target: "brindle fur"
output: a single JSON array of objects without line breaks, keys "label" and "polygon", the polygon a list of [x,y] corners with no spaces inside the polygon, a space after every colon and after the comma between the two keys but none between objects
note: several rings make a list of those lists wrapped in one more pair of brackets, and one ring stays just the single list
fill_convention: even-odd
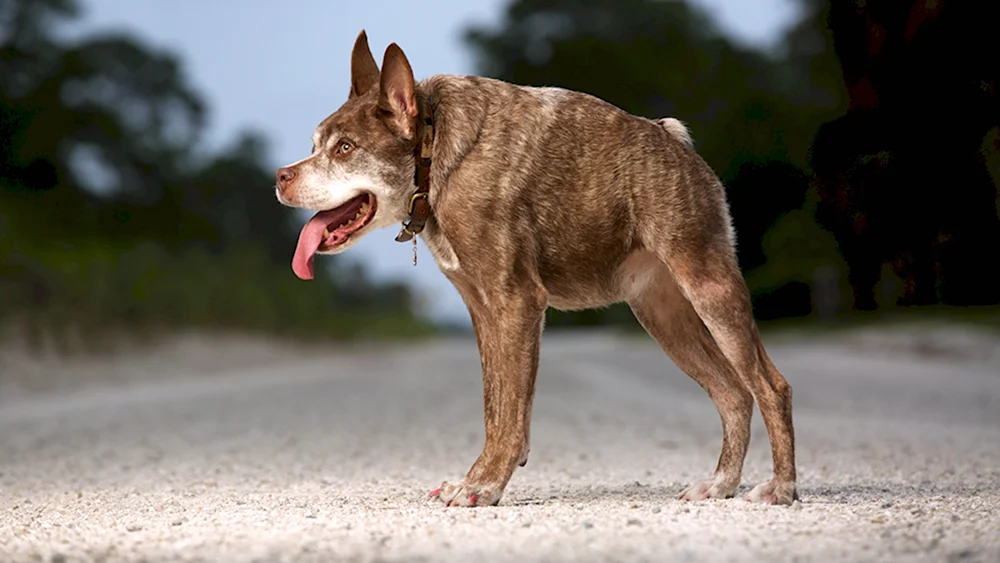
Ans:
[{"label": "brindle fur", "polygon": [[[387,49],[380,73],[362,30],[353,51],[350,99],[316,129],[314,156],[279,171],[279,197],[285,204],[325,209],[317,203],[337,191],[322,182],[352,174],[376,179],[372,191],[379,196],[375,229],[404,220],[406,200],[413,191],[413,150],[423,131],[422,112],[433,114],[435,133],[430,198],[434,214],[421,236],[440,267],[468,305],[482,361],[486,439],[481,455],[460,483],[443,483],[435,496],[449,506],[493,505],[498,502],[515,468],[527,462],[531,413],[545,308],[584,309],[627,301],[641,323],[675,363],[706,390],[719,411],[723,427],[722,451],[714,476],[683,491],[679,499],[731,498],[739,485],[748,443],[754,401],[760,409],[772,446],[774,477],[750,491],[748,500],[787,505],[797,498],[790,386],[768,358],[752,315],[749,293],[735,259],[733,230],[723,187],[709,166],[695,153],[683,124],[673,119],[653,120],[635,116],[592,96],[562,89],[524,87],[482,77],[437,75],[416,84],[404,53],[394,44]],[[359,156],[333,155],[332,148],[342,136],[354,140]],[[313,180],[286,182],[288,174]]]}]

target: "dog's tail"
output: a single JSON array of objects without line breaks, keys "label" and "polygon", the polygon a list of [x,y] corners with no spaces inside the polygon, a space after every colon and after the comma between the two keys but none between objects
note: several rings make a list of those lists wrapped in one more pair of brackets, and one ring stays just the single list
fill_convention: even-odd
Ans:
[{"label": "dog's tail", "polygon": [[683,122],[674,118],[662,118],[655,121],[672,136],[676,139],[690,148],[693,148],[694,144],[689,131]]}]

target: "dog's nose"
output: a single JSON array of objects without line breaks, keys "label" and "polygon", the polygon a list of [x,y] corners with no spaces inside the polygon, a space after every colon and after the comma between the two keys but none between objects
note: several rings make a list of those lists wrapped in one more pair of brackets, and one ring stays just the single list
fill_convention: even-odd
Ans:
[{"label": "dog's nose", "polygon": [[294,169],[287,167],[276,170],[276,183],[279,191],[284,192],[288,184],[292,182],[296,175]]}]

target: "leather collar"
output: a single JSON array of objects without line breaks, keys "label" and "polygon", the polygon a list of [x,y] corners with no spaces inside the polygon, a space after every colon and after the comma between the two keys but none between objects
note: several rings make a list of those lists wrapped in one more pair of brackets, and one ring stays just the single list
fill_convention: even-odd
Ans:
[{"label": "leather collar", "polygon": [[433,117],[425,117],[421,141],[415,150],[415,157],[416,165],[414,175],[414,183],[417,189],[410,197],[407,206],[408,220],[403,222],[401,230],[394,240],[398,242],[407,242],[422,232],[432,213],[429,199],[431,158],[434,138]]}]

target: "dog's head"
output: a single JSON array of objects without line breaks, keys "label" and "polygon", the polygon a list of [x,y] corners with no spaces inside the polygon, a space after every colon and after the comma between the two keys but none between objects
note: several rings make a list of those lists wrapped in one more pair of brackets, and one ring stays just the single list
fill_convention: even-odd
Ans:
[{"label": "dog's head", "polygon": [[351,61],[351,86],[348,100],[318,126],[313,135],[313,147],[311,156],[277,170],[275,187],[278,200],[285,205],[319,211],[307,223],[300,234],[292,265],[296,275],[303,279],[313,278],[313,259],[315,254],[336,254],[344,251],[370,231],[402,221],[406,218],[406,205],[414,189],[414,176],[417,119],[418,111],[413,73],[405,55],[395,43],[386,48],[381,73],[369,49],[366,34],[362,29],[355,43]]}]

